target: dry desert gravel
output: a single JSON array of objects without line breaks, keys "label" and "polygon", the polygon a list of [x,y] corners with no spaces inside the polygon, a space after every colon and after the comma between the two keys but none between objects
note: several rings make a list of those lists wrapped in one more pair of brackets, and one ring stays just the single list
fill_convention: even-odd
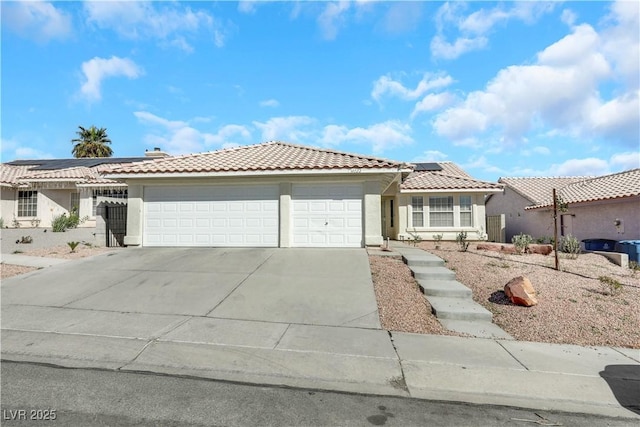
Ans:
[{"label": "dry desert gravel", "polygon": [[[443,242],[440,250],[435,250],[433,242],[420,242],[418,247],[444,259],[447,267],[456,272],[457,280],[472,289],[474,300],[492,312],[494,322],[517,340],[572,344],[587,346],[612,346],[640,348],[640,271],[614,265],[603,256],[590,253],[582,254],[576,259],[568,259],[560,253],[560,271],[555,271],[553,254],[547,256],[534,254],[520,255],[509,255],[486,251],[478,251],[473,242],[467,252],[461,252],[455,242]],[[400,261],[384,259],[372,254],[370,261],[383,327],[390,330],[429,333],[439,333],[429,309],[424,310],[421,298],[413,298],[409,304],[407,297],[398,295],[417,291],[417,284],[408,285],[409,268]],[[503,287],[512,278],[523,275],[529,278],[537,292],[538,305],[529,308],[514,305],[504,296]],[[617,294],[611,295],[598,278],[607,276],[623,285]],[[400,292],[400,286],[408,290]]]}]

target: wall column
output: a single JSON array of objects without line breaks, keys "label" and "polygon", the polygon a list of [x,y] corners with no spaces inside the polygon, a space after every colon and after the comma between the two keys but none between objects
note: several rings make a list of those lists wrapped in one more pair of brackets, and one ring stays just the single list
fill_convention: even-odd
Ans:
[{"label": "wall column", "polygon": [[366,181],[364,184],[364,242],[365,246],[380,246],[383,242],[381,222],[381,186],[379,181]]},{"label": "wall column", "polygon": [[291,247],[291,199],[292,185],[289,181],[284,183],[280,183],[279,216],[279,223],[280,247]]},{"label": "wall column", "polygon": [[138,246],[142,245],[143,224],[143,186],[130,184],[128,186],[127,217],[127,232],[124,241],[125,246]]}]

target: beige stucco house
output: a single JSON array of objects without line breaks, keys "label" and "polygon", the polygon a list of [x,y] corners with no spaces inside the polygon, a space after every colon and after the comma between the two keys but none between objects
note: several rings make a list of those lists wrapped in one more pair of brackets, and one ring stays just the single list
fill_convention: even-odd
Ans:
[{"label": "beige stucco house", "polygon": [[149,156],[138,158],[106,158],[66,159],[18,160],[0,165],[0,215],[5,227],[13,228],[20,227],[50,227],[54,217],[76,210],[81,218],[87,218],[80,227],[96,227],[96,209],[100,198],[126,200],[127,191],[126,184],[102,177],[102,171],[132,162],[148,160]]},{"label": "beige stucco house", "polygon": [[560,235],[572,234],[580,240],[589,239],[632,240],[640,239],[640,168],[598,177],[546,177],[524,178],[502,178],[498,181],[505,186],[504,193],[491,195],[486,202],[487,215],[505,215],[506,241],[520,233],[530,234],[535,238],[554,236],[552,211],[553,203],[552,190],[555,188],[559,197],[568,205],[568,211],[559,213],[558,226]]},{"label": "beige stucco house", "polygon": [[148,246],[251,246],[274,247],[358,247],[383,244],[384,238],[410,238],[410,233],[418,233],[428,240],[435,233],[443,233],[446,239],[455,239],[455,234],[461,230],[470,231],[469,239],[481,238],[484,228],[484,198],[487,192],[500,191],[499,185],[474,180],[452,163],[412,165],[390,160],[273,141],[265,143],[184,156],[166,158],[125,166],[105,172],[104,176],[128,185],[128,207],[126,244]]}]

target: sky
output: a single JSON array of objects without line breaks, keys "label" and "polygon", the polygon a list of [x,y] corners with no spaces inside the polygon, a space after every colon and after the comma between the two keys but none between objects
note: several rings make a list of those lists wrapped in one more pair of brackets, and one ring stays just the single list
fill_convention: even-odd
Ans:
[{"label": "sky", "polygon": [[640,1],[599,2],[386,2],[378,1],[332,2],[133,2],[32,2],[1,2],[1,160],[70,157],[78,126],[106,128],[115,157],[141,156],[156,146],[171,154],[187,154],[276,140],[410,162],[454,161],[477,179],[496,182],[500,177],[602,175],[640,167]]}]

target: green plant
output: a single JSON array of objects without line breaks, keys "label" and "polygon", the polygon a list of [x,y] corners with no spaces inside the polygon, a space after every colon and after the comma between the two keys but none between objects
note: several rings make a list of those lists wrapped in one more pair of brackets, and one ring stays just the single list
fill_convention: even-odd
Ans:
[{"label": "green plant", "polygon": [[630,261],[629,263],[629,267],[631,270],[633,275],[637,274],[638,271],[640,271],[640,265],[638,262],[634,261]]},{"label": "green plant", "polygon": [[613,295],[620,293],[623,289],[623,285],[617,280],[608,276],[599,276],[599,280],[604,289],[606,294]]},{"label": "green plant", "polygon": [[19,250],[15,250],[11,253],[16,254],[20,254],[24,252],[20,250]]},{"label": "green plant", "polygon": [[31,225],[36,228],[38,227],[41,221],[39,218],[32,218],[31,221]]},{"label": "green plant", "polygon": [[533,241],[533,237],[527,234],[521,233],[512,237],[512,242],[514,245],[515,249],[518,254],[523,254],[528,250],[529,246]]},{"label": "green plant", "polygon": [[54,217],[52,221],[52,231],[55,232],[62,232],[66,231],[68,218],[67,218],[66,214],[62,214]]},{"label": "green plant", "polygon": [[560,242],[560,250],[565,253],[568,254],[568,258],[573,259],[577,259],[581,251],[580,244],[577,238],[570,234],[561,238]]},{"label": "green plant", "polygon": [[2,217],[0,217],[0,228],[5,228],[4,223],[4,221]]},{"label": "green plant", "polygon": [[67,242],[67,244],[70,248],[72,253],[74,253],[76,248],[80,243],[81,242],[71,241],[69,242]]},{"label": "green plant", "polygon": [[466,231],[462,231],[457,234],[456,239],[457,244],[459,245],[460,249],[462,252],[466,252],[468,249],[470,242],[467,241],[467,233]]},{"label": "green plant", "polygon": [[407,230],[407,231],[411,236],[413,243],[414,247],[415,246],[422,241],[422,237],[414,230],[414,232]]},{"label": "green plant", "polygon": [[12,222],[12,227],[16,228],[20,228],[21,225],[17,218],[14,215]]},{"label": "green plant", "polygon": [[435,244],[435,248],[438,249],[440,248],[440,245],[443,238],[443,234],[435,234],[431,237],[433,237]]}]

